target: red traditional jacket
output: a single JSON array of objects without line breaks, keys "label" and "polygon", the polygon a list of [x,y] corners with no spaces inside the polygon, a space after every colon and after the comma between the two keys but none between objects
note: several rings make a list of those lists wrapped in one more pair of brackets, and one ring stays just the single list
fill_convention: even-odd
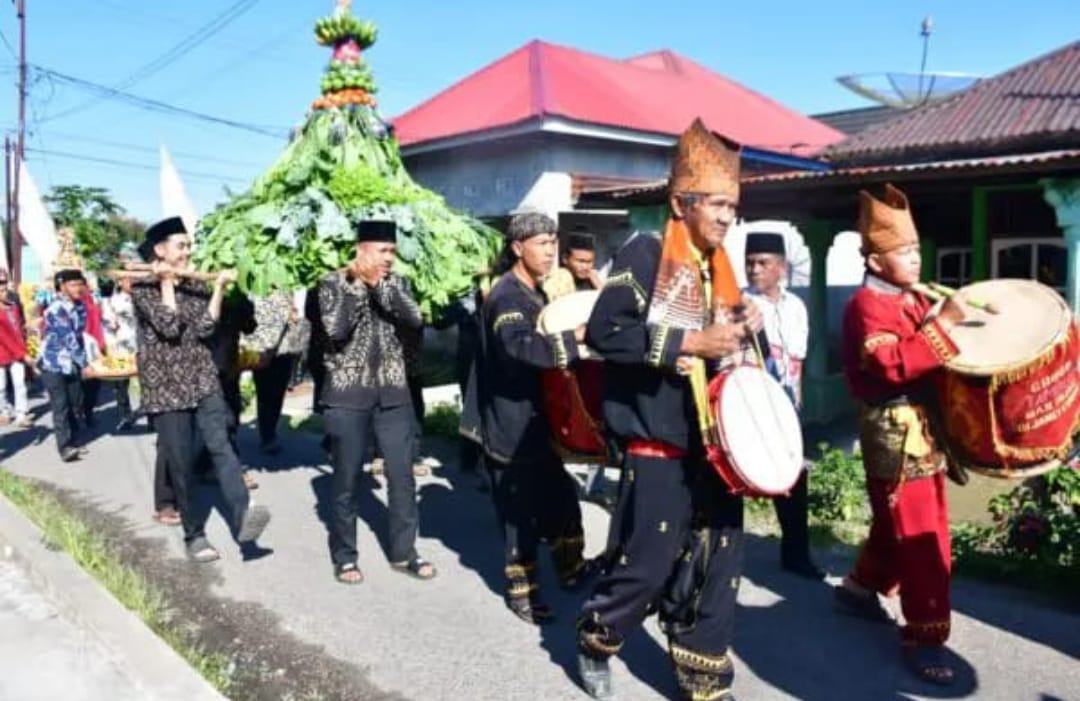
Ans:
[{"label": "red traditional jacket", "polygon": [[959,350],[936,320],[924,320],[933,304],[924,296],[903,290],[869,274],[864,286],[855,293],[846,308],[843,325],[843,367],[851,391],[860,403],[860,443],[868,476],[896,484],[903,480],[931,475],[946,468],[945,456],[938,447],[931,430],[933,380],[937,370]]},{"label": "red traditional jacket", "polygon": [[923,295],[903,290],[869,274],[866,283],[851,298],[846,308],[843,323],[843,369],[852,392],[856,398],[869,405],[875,406],[901,395],[916,395],[925,388],[927,376],[957,354],[958,349],[936,320],[923,321],[933,304]]},{"label": "red traditional jacket", "polygon": [[[22,361],[26,356],[27,352],[24,337],[22,312],[15,297],[15,301],[9,300],[9,304],[0,304],[0,365],[5,367],[13,362]],[[6,294],[4,291],[0,290],[0,294]]]}]

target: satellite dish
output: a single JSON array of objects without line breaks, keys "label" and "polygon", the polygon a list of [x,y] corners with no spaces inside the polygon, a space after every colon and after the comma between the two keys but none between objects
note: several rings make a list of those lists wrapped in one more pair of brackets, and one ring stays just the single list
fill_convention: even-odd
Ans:
[{"label": "satellite dish", "polygon": [[840,76],[837,81],[857,94],[886,106],[899,109],[910,109],[942,100],[968,89],[981,80],[979,76],[963,73],[926,71],[929,41],[932,30],[932,18],[928,15],[922,23],[920,32],[923,39],[923,48],[920,72],[889,72]]},{"label": "satellite dish", "polygon": [[936,102],[968,89],[977,83],[981,78],[970,74],[947,72],[923,72],[919,73],[887,72],[886,73],[864,74],[841,76],[836,80],[857,94],[889,107],[901,109],[908,109]]}]

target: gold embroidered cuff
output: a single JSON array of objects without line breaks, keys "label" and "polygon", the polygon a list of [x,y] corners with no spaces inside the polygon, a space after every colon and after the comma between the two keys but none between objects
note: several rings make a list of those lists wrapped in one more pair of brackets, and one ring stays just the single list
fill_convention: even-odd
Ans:
[{"label": "gold embroidered cuff", "polygon": [[677,666],[688,669],[717,674],[730,674],[733,670],[733,664],[728,654],[712,655],[693,651],[675,644],[670,643],[670,654],[673,661]]},{"label": "gold embroidered cuff", "polygon": [[953,358],[958,354],[958,349],[936,320],[931,320],[922,327],[921,332],[928,342],[931,348],[939,360],[943,363],[947,362]]},{"label": "gold embroidered cuff", "polygon": [[882,332],[869,335],[864,341],[862,349],[862,356],[864,357],[872,353],[878,348],[882,346],[899,342],[899,336],[890,332]]}]

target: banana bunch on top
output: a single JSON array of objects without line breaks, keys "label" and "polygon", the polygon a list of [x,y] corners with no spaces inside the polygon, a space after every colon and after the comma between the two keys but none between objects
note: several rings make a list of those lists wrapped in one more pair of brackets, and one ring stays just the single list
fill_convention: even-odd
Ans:
[{"label": "banana bunch on top", "polygon": [[317,20],[315,30],[317,42],[321,45],[329,46],[345,41],[350,38],[356,41],[361,50],[369,48],[375,43],[377,36],[377,29],[374,23],[370,21],[363,21],[352,15],[345,14],[326,17]]}]

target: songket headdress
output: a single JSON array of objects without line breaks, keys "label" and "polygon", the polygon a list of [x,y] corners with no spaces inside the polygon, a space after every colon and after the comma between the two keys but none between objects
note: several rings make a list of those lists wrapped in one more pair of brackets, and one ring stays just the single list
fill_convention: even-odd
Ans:
[{"label": "songket headdress", "polygon": [[904,246],[918,243],[919,239],[907,198],[904,193],[890,184],[886,184],[884,197],[879,200],[865,190],[860,191],[860,207],[857,228],[862,237],[862,248],[865,255],[873,253],[886,253]]}]

